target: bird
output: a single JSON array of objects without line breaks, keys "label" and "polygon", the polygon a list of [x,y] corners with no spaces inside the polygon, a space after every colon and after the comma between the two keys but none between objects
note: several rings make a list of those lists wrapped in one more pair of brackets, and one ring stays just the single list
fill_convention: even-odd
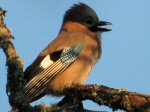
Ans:
[{"label": "bird", "polygon": [[57,36],[53,41],[49,43],[47,47],[41,51],[37,57],[30,66],[28,66],[26,70],[24,72],[24,78],[26,81],[25,88],[24,86],[24,91],[30,102],[32,102],[37,100],[46,95],[50,95],[59,97],[60,96],[65,96],[65,92],[68,88],[72,88],[76,85],[82,85],[89,75],[91,71],[94,66],[98,61],[102,53],[102,48],[101,37],[102,39],[101,33],[111,31],[111,29],[105,28],[102,26],[108,25],[112,25],[112,23],[110,22],[105,21],[101,21],[98,17],[96,13],[91,7],[86,4],[82,3],[76,3],[71,6],[65,13],[63,18],[62,25],[59,32]]}]

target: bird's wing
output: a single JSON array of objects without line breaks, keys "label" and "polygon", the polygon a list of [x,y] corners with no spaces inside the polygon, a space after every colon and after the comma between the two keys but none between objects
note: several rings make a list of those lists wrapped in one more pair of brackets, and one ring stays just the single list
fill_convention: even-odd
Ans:
[{"label": "bird's wing", "polygon": [[[24,78],[26,81],[27,82],[32,78],[38,73],[43,70],[42,66],[46,66],[48,63],[48,65],[53,62],[54,62],[59,59],[60,55],[62,52],[62,51],[65,47],[69,47],[79,43],[84,43],[82,42],[81,42],[79,38],[81,38],[81,39],[86,36],[85,34],[81,33],[71,33],[68,32],[64,33],[60,33],[57,38],[56,38],[41,52],[30,66],[28,66],[26,70],[24,72]],[[75,38],[77,38],[76,41],[78,42],[74,42]]]},{"label": "bird's wing", "polygon": [[47,65],[42,65],[42,63],[46,63],[44,61],[46,61],[50,58],[46,56],[45,58],[41,63],[41,69],[42,67],[45,69],[43,69],[30,80],[25,86],[24,91],[27,96],[29,99],[29,101],[31,101],[42,94],[45,93],[48,86],[46,86],[50,83],[48,82],[57,75],[58,75],[64,71],[69,65],[77,59],[83,49],[83,44],[76,44],[76,45],[68,47],[66,47],[63,49],[59,59],[55,62],[48,62]]}]

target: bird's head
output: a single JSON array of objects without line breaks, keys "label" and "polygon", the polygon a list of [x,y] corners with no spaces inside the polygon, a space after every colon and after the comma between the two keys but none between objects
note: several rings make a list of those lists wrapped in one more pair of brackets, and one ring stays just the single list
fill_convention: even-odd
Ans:
[{"label": "bird's head", "polygon": [[103,32],[107,31],[111,31],[111,29],[109,29],[101,27],[101,26],[110,25],[112,24],[109,22],[104,21],[100,21],[95,11],[87,5],[82,3],[78,3],[80,4],[75,4],[68,10],[66,12],[64,16],[63,24],[69,21],[73,22],[77,22],[84,25],[90,29],[91,30],[96,32],[98,31]]}]

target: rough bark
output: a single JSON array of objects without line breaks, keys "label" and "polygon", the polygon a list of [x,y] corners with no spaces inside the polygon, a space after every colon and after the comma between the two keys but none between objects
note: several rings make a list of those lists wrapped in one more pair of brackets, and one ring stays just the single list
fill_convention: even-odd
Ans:
[{"label": "rough bark", "polygon": [[11,31],[7,28],[4,22],[5,11],[1,8],[0,9],[0,47],[4,52],[6,56],[7,76],[7,87],[6,85],[7,94],[9,98],[9,102],[12,108],[12,112],[42,112],[53,112],[51,111],[60,112],[68,112],[66,111],[73,112],[93,112],[95,111],[90,111],[82,108],[82,106],[81,101],[88,100],[95,102],[99,105],[105,105],[109,107],[113,110],[117,110],[119,109],[124,110],[128,112],[150,112],[150,95],[142,94],[134,92],[130,92],[124,89],[115,89],[100,85],[77,85],[70,89],[66,92],[66,96],[56,105],[49,106],[43,105],[45,104],[32,107],[28,102],[28,100],[25,95],[23,91],[24,84],[23,75],[23,61],[19,56],[17,53],[15,48],[12,42],[13,36],[11,35]]}]

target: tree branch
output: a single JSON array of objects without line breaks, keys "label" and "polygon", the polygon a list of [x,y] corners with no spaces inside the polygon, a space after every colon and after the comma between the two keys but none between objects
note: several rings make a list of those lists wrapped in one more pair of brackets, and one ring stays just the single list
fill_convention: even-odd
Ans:
[{"label": "tree branch", "polygon": [[[86,100],[90,100],[97,103],[97,104],[101,106],[102,105],[108,106],[110,108],[114,111],[119,109],[122,110],[129,112],[150,112],[150,95],[143,94],[134,92],[127,91],[126,89],[117,89],[111,88],[101,85],[76,85],[74,88],[70,89],[68,89],[68,96],[74,97],[72,98],[79,100],[75,102],[78,102]],[[58,103],[58,105],[62,106],[67,104],[67,105],[73,102],[72,99],[68,99],[66,96],[63,100]]]},{"label": "tree branch", "polygon": [[3,19],[5,15],[6,10],[5,12],[1,7],[0,10],[0,48],[2,48],[6,56],[6,61],[7,59],[6,66],[8,67],[7,72],[7,87],[6,87],[8,98],[9,96],[9,102],[12,107],[12,112],[42,112],[50,112],[55,110],[55,112],[68,112],[66,111],[73,112],[79,111],[84,112],[93,112],[95,111],[90,111],[79,107],[80,102],[86,100],[91,100],[96,103],[100,105],[105,105],[115,110],[119,109],[124,110],[130,112],[150,112],[150,95],[141,94],[133,92],[130,92],[126,90],[122,89],[115,89],[100,85],[77,85],[72,88],[67,90],[66,95],[57,105],[50,106],[40,105],[32,107],[28,102],[28,100],[25,95],[23,91],[24,86],[23,73],[23,62],[22,60],[17,53],[14,46],[12,42],[13,36],[12,36],[10,31],[6,26]]},{"label": "tree branch", "polygon": [[24,87],[23,78],[23,62],[17,53],[14,46],[12,42],[13,36],[11,35],[11,31],[8,29],[4,23],[3,17],[4,19],[5,13],[6,11],[1,8],[0,9],[0,46],[3,50],[6,56],[6,66],[8,67],[7,72],[7,82],[6,91],[9,98],[9,102],[12,107],[15,108],[20,108],[21,111],[25,106],[27,108],[29,105],[27,100],[23,92],[23,85]]}]

